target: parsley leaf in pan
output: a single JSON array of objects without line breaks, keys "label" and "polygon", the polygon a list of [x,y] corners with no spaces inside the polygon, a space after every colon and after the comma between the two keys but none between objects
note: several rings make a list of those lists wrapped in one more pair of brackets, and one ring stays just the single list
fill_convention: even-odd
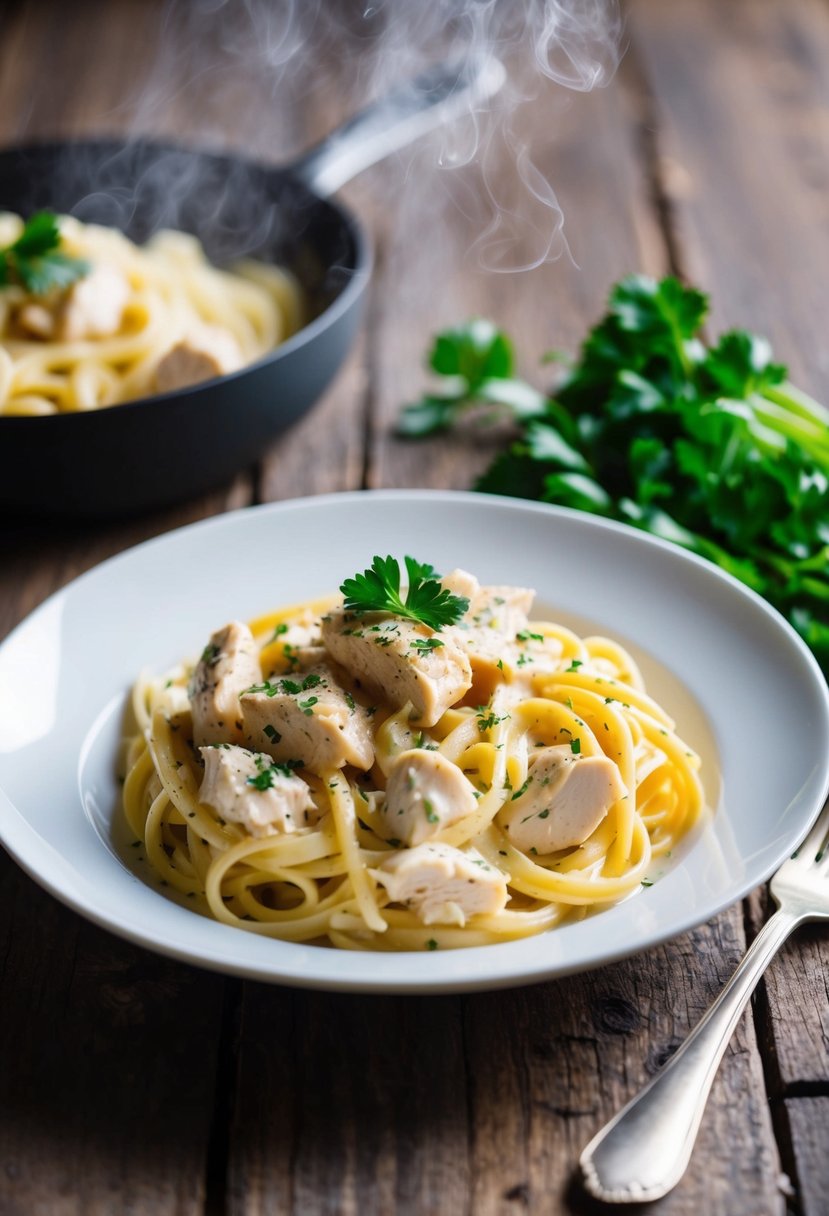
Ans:
[{"label": "parsley leaf in pan", "polygon": [[0,285],[18,284],[34,295],[45,295],[53,288],[65,288],[90,272],[90,264],[83,259],[72,257],[59,251],[61,236],[56,216],[47,210],[31,216],[19,237],[11,244],[0,250]]}]

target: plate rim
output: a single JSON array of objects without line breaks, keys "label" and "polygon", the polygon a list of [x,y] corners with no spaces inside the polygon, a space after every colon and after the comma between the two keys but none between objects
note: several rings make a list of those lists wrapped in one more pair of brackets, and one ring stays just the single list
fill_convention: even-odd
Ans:
[{"label": "plate rim", "polygon": [[[306,989],[351,992],[430,994],[487,990],[533,984],[608,965],[663,944],[718,915],[767,880],[794,849],[809,828],[799,829],[796,838],[783,832],[772,862],[762,868],[762,876],[744,876],[724,897],[648,932],[646,941],[637,940],[629,947],[563,963],[553,959],[522,968],[480,976],[425,979],[339,978],[320,973],[304,973],[234,961],[224,949],[205,950],[160,938],[118,918],[119,910],[104,912],[36,867],[30,846],[42,839],[9,795],[0,787],[0,804],[14,813],[0,815],[0,843],[33,881],[86,920],[149,951],[226,975]],[[791,625],[759,595],[716,566],[670,542],[622,523],[567,508],[504,496],[440,489],[382,489],[333,492],[244,507],[184,525],[147,539],[103,560],[53,592],[10,631],[0,644],[2,652],[25,627],[79,587],[131,560],[138,551],[148,551],[186,533],[232,527],[252,513],[277,515],[311,507],[324,508],[347,501],[388,500],[494,506],[501,509],[575,521],[589,528],[623,534],[644,545],[667,552],[675,559],[700,567],[704,573],[749,599],[786,634],[810,669],[825,717],[829,723],[829,689],[814,657]],[[816,778],[823,793],[813,809],[812,821],[829,793],[829,749],[816,759]],[[443,958],[493,953],[511,942],[444,952]],[[340,956],[343,952],[328,948],[313,948]],[[227,926],[215,926],[235,935],[240,931]],[[543,940],[543,935],[528,940]]]}]

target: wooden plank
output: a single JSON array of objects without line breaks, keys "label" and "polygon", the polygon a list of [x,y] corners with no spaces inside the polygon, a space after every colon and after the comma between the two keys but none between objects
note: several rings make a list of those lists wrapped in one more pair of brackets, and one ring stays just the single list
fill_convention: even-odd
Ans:
[{"label": "wooden plank", "polygon": [[[634,51],[643,58],[654,97],[664,186],[681,243],[684,270],[713,296],[713,330],[729,326],[747,327],[768,336],[796,382],[825,400],[829,395],[829,357],[823,325],[829,299],[824,268],[829,258],[825,167],[829,160],[829,8],[811,0],[792,0],[784,5],[761,0],[735,0],[724,7],[713,0],[677,0],[668,7],[655,0],[636,0],[631,6],[630,27]],[[829,954],[823,935],[807,931],[785,950],[767,977],[769,1046],[778,1088],[804,1083],[829,1085],[826,1051],[825,970]],[[756,897],[751,904],[754,930],[762,921],[762,901]]]},{"label": "wooden plank", "polygon": [[96,564],[145,540],[209,516],[248,505],[252,495],[251,477],[242,473],[223,489],[172,509],[154,512],[124,521],[64,522],[57,520],[27,520],[12,518],[0,539],[0,637],[4,637],[9,630],[51,593]]},{"label": "wooden plank", "polygon": [[467,1115],[460,1002],[449,998],[373,998],[304,993],[246,985],[242,1024],[246,1051],[242,1053],[229,1188],[231,1216],[263,1216],[271,1212],[339,1216],[369,1216],[374,1213],[455,1213],[467,1210],[470,1187],[467,1159]]},{"label": "wooden plank", "polygon": [[[572,1179],[579,1152],[591,1135],[664,1061],[703,1014],[743,950],[741,921],[737,910],[670,945],[601,971],[533,988],[461,998],[371,998],[306,994],[247,985],[242,1018],[243,1040],[229,1182],[231,1216],[255,1216],[276,1210],[287,1213],[498,1213],[515,1210],[538,1213],[590,1210]],[[753,1049],[750,1023],[740,1027],[714,1088],[690,1171],[677,1191],[652,1209],[668,1216],[704,1211],[721,1216],[780,1214],[784,1208],[778,1189],[779,1164],[769,1132],[759,1057]]]},{"label": "wooden plank", "polygon": [[[540,365],[541,354],[552,348],[576,350],[589,324],[599,317],[612,282],[626,273],[644,269],[658,274],[666,269],[666,253],[648,197],[649,187],[640,165],[642,102],[634,64],[625,62],[611,88],[573,97],[546,83],[533,103],[522,106],[513,118],[514,131],[508,147],[502,147],[497,162],[490,145],[486,182],[496,186],[507,224],[516,225],[515,216],[530,210],[533,221],[521,228],[509,258],[517,265],[534,260],[541,246],[534,225],[555,223],[555,216],[531,211],[531,199],[516,170],[517,149],[530,148],[534,165],[558,195],[568,249],[557,245],[560,256],[525,272],[493,273],[485,268],[484,252],[473,244],[480,231],[460,207],[486,190],[477,165],[444,172],[434,167],[435,143],[419,151],[395,204],[376,284],[383,303],[373,328],[374,356],[372,390],[374,405],[370,482],[374,486],[425,486],[466,489],[492,458],[495,446],[485,433],[477,438],[444,436],[425,442],[397,440],[391,433],[402,403],[417,398],[428,384],[422,365],[433,333],[473,316],[489,316],[513,337],[520,356],[521,374],[542,387],[551,377]],[[365,176],[365,188],[382,194],[381,177],[390,171],[377,168]]]},{"label": "wooden plank", "polygon": [[[828,1025],[826,976],[829,972],[829,939],[822,925],[808,925],[799,929],[767,971],[757,1002],[758,1023],[767,1060],[771,1089],[775,1097],[785,1096],[793,1091],[802,1092],[803,1087],[829,1089],[829,1064],[826,1047]],[[749,905],[752,925],[755,932],[774,911],[774,905],[765,890],[754,892]]]},{"label": "wooden plank", "polygon": [[829,1187],[829,1155],[827,1149],[829,1122],[829,1096],[791,1098],[785,1102],[786,1115],[791,1129],[793,1148],[791,1162],[787,1164],[797,1188],[796,1193],[802,1216],[821,1216],[826,1210]]},{"label": "wooden plank", "polygon": [[[212,1181],[209,1159],[215,1091],[219,1088],[225,980],[157,957],[90,926],[46,895],[4,855],[0,856],[0,968],[3,995],[0,1044],[0,1209],[11,1216],[125,1212],[194,1215],[203,1211]],[[151,16],[157,34],[160,7],[124,3],[110,7],[104,22],[96,5],[74,5],[71,16],[50,6],[18,5],[9,18],[0,49],[0,139],[100,131],[102,115],[112,129],[129,117],[118,109],[119,96],[136,86],[144,67],[140,13]],[[180,507],[131,520],[88,524],[9,520],[0,541],[0,636],[59,586],[96,563],[152,535],[251,501],[251,477],[244,473],[222,490]],[[48,87],[31,89],[31,63]]]},{"label": "wooden plank", "polygon": [[789,364],[795,381],[819,396],[829,396],[829,358],[823,324],[827,292],[823,270],[829,258],[829,229],[826,224],[826,169],[829,146],[829,10],[818,0],[733,0],[725,6],[714,0],[677,0],[668,7],[657,0],[631,0],[629,24],[633,48],[643,61],[655,99],[663,184],[672,210],[688,276],[713,295],[712,330],[734,326],[750,328],[771,338],[778,356]]},{"label": "wooden plank", "polygon": [[148,954],[87,924],[40,890],[0,851],[0,984],[3,994],[0,1022],[0,1211],[9,1216],[110,1216],[114,1212],[157,1213],[161,1216],[195,1216],[202,1212],[222,1005],[223,979]]},{"label": "wooden plank", "polygon": [[[485,1214],[507,1211],[510,1200],[529,1213],[594,1210],[580,1195],[572,1174],[583,1145],[659,1068],[705,1012],[744,949],[740,914],[736,910],[665,946],[640,955],[631,961],[534,989],[467,999],[467,1058],[477,1063],[471,1074],[473,1212]],[[729,1216],[783,1212],[776,1184],[779,1167],[764,1099],[761,1068],[750,1025],[743,1021],[716,1080],[687,1175],[672,1194],[648,1208],[661,1216],[707,1212]]]},{"label": "wooden plank", "polygon": [[364,421],[366,394],[365,342],[361,337],[332,386],[304,418],[299,421],[282,443],[277,445],[263,458],[257,497],[264,502],[361,488],[363,475]]}]

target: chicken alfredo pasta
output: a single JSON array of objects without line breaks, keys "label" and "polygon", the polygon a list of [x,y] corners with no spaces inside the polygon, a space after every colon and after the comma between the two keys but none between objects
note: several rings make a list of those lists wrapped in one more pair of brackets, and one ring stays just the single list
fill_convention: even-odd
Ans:
[{"label": "chicken alfredo pasta", "polygon": [[90,410],[173,390],[237,370],[261,357],[301,327],[303,307],[298,285],[288,272],[262,262],[244,261],[229,271],[211,266],[197,238],[180,232],[160,231],[145,246],[137,246],[119,231],[41,213],[25,225],[18,215],[0,214],[0,415],[42,415]]},{"label": "chicken alfredo pasta", "polygon": [[408,588],[404,598],[397,561],[376,558],[371,569],[342,584],[344,598],[285,609],[247,625],[233,621],[212,634],[197,663],[136,683],[133,701],[138,730],[130,739],[123,802],[131,830],[159,879],[219,921],[277,938],[369,950],[420,950],[494,943],[525,937],[621,899],[641,886],[653,857],[666,854],[694,821],[703,805],[697,758],[677,736],[668,715],[647,695],[634,662],[619,645],[603,637],[580,638],[560,625],[529,619],[534,592],[510,586],[484,586],[462,569],[445,576],[407,557]]}]

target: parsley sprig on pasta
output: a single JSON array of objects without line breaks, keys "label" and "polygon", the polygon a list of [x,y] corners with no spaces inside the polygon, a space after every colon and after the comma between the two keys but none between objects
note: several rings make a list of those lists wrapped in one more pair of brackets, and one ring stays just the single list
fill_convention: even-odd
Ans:
[{"label": "parsley sprig on pasta", "polygon": [[18,283],[34,295],[44,295],[55,287],[63,289],[90,272],[90,264],[85,260],[59,252],[61,235],[56,215],[47,211],[41,211],[31,217],[18,238],[0,251],[0,286],[10,283]]},{"label": "parsley sprig on pasta", "polygon": [[409,556],[404,558],[408,579],[408,586],[405,598],[401,595],[401,569],[396,558],[375,556],[370,567],[363,572],[345,580],[339,588],[345,598],[345,610],[361,613],[373,611],[384,612],[416,621],[435,631],[457,622],[470,605],[468,599],[454,594],[442,586],[438,572],[429,563],[422,563]]}]

